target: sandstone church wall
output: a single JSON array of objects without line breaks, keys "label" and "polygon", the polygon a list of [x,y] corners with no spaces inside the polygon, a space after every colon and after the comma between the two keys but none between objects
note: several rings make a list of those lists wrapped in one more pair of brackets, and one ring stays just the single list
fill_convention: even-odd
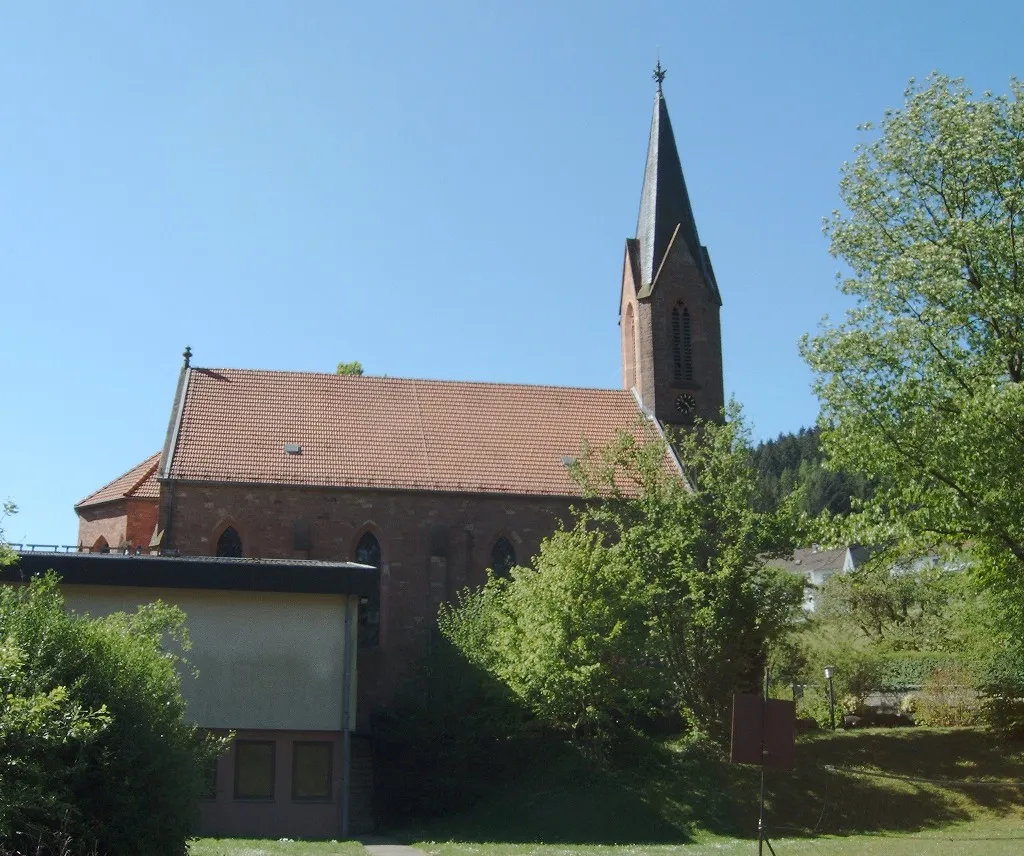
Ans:
[{"label": "sandstone church wall", "polygon": [[127,501],[121,500],[96,506],[78,509],[79,525],[78,544],[86,548],[93,548],[101,537],[112,550],[125,542],[127,527]]}]

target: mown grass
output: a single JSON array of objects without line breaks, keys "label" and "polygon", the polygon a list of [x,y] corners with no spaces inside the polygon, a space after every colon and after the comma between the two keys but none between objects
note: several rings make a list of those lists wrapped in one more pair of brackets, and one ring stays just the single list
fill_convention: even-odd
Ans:
[{"label": "mown grass", "polygon": [[[955,856],[966,853],[982,856],[1017,856],[1024,848],[1024,825],[1019,818],[1009,817],[955,825],[939,831],[905,835],[859,835],[846,837],[778,838],[773,843],[779,856],[787,854],[820,854],[830,856]],[[712,837],[688,844],[662,845],[591,845],[436,842],[422,842],[415,845],[431,856],[620,856],[737,856],[756,853],[756,842],[746,839]],[[353,842],[338,843],[297,841],[284,843],[272,841],[205,839],[193,843],[192,852],[196,856],[277,856],[322,856],[326,854],[347,854],[351,856],[367,856],[361,844]]]},{"label": "mown grass", "polygon": [[[1024,848],[1024,827],[1019,818],[1004,818],[958,825],[942,831],[904,835],[859,835],[846,837],[781,838],[772,841],[778,856],[789,854],[821,854],[827,856],[958,856],[967,853],[983,856],[1018,856]],[[697,842],[675,845],[563,845],[447,842],[424,842],[416,845],[430,856],[620,856],[737,856],[757,853],[756,840],[713,837]]]}]

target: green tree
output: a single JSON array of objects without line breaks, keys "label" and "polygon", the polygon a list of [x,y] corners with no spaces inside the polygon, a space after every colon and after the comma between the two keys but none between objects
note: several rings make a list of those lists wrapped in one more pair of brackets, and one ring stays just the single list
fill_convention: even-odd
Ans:
[{"label": "green tree", "polygon": [[940,565],[920,564],[894,570],[883,552],[866,564],[847,574],[835,574],[823,586],[816,616],[822,621],[838,624],[846,636],[860,636],[868,642],[894,650],[939,651],[943,649],[956,622],[956,615],[964,611],[975,595],[969,582],[961,571]]},{"label": "green tree", "polygon": [[910,84],[902,109],[887,112],[879,129],[863,126],[870,138],[843,169],[839,193],[846,208],[825,221],[832,253],[849,268],[839,288],[856,302],[842,323],[826,323],[816,336],[804,338],[801,351],[815,373],[815,388],[822,406],[823,445],[834,465],[879,481],[880,486],[849,537],[864,543],[943,543],[969,546],[980,578],[1004,593],[1024,625],[1024,306],[1024,85],[1013,79],[1008,95],[974,97],[962,81],[934,74],[921,85]]},{"label": "green tree", "polygon": [[855,500],[862,500],[870,496],[870,486],[863,476],[827,468],[825,456],[819,445],[819,430],[802,428],[796,433],[782,433],[778,438],[764,441],[753,450],[753,462],[758,474],[758,494],[755,505],[761,510],[775,510],[795,490],[801,490],[799,506],[809,517],[816,517],[824,511],[833,516],[850,514]]},{"label": "green tree", "polygon": [[646,717],[680,711],[691,726],[725,740],[732,692],[757,689],[769,641],[781,634],[802,600],[801,580],[765,567],[765,558],[790,546],[793,532],[787,515],[757,512],[752,506],[757,484],[743,423],[735,420],[723,425],[703,424],[673,440],[685,477],[674,466],[667,446],[656,439],[641,443],[625,433],[603,450],[585,452],[573,469],[588,501],[574,509],[574,522],[545,540],[532,568],[514,568],[509,579],[491,578],[481,590],[464,593],[456,606],[441,609],[441,630],[470,660],[503,681],[536,714],[558,727],[589,734],[637,725]]},{"label": "green tree", "polygon": [[352,361],[350,362],[338,362],[335,374],[345,376],[364,376],[364,370],[360,361]]},{"label": "green tree", "polygon": [[207,769],[221,743],[201,736],[186,720],[178,670],[181,661],[164,646],[186,644],[181,610],[159,603],[143,607],[135,614],[116,613],[98,620],[69,614],[54,574],[22,586],[0,585],[0,838],[0,851],[73,854],[103,853],[112,856],[147,853],[175,856],[186,853]]},{"label": "green tree", "polygon": [[3,526],[7,518],[17,513],[17,506],[12,500],[5,500],[0,508],[0,567],[13,563],[17,558],[15,553],[8,545],[4,536],[4,530]]}]

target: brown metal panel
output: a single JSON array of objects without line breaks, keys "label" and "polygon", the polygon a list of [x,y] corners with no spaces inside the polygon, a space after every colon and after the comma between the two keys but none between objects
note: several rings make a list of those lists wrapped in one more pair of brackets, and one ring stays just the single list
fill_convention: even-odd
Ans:
[{"label": "brown metal panel", "polygon": [[759,695],[747,694],[735,694],[733,698],[732,738],[730,761],[736,763],[760,765],[762,760],[761,751],[761,731],[762,699]]},{"label": "brown metal panel", "polygon": [[765,755],[764,760],[765,766],[782,769],[792,769],[795,759],[795,705],[793,701],[769,699],[767,704],[765,720]]},{"label": "brown metal panel", "polygon": [[795,759],[795,707],[793,702],[769,698],[766,706],[761,696],[750,694],[736,694],[733,699],[732,740],[730,760],[734,763],[761,765],[783,769],[791,769]]}]

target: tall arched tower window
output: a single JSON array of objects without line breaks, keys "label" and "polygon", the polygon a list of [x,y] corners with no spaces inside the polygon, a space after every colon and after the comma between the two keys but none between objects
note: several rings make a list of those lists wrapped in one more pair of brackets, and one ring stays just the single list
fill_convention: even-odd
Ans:
[{"label": "tall arched tower window", "polygon": [[[380,609],[380,579],[378,574],[378,582],[373,594],[360,601],[358,619],[358,642],[360,646],[374,646],[379,644]],[[354,551],[354,560],[361,564],[370,565],[379,569],[381,565],[381,549],[379,541],[373,533],[367,531],[359,538]]]},{"label": "tall arched tower window", "polygon": [[217,542],[216,555],[220,557],[243,557],[243,544],[240,536],[234,528],[229,526],[221,534]]},{"label": "tall arched tower window", "polygon": [[97,553],[109,553],[110,551],[109,545],[104,536],[100,536],[93,545],[90,552]]},{"label": "tall arched tower window", "polygon": [[691,325],[690,315],[688,309],[680,303],[672,308],[671,318],[673,379],[677,382],[691,382],[693,377]]},{"label": "tall arched tower window", "polygon": [[508,576],[509,572],[516,564],[516,554],[513,546],[508,539],[504,537],[500,537],[495,543],[491,552],[491,568],[497,576]]},{"label": "tall arched tower window", "polygon": [[636,332],[634,311],[632,303],[629,303],[623,321],[624,326],[623,333],[623,363],[625,387],[629,389],[637,387],[636,368]]}]

